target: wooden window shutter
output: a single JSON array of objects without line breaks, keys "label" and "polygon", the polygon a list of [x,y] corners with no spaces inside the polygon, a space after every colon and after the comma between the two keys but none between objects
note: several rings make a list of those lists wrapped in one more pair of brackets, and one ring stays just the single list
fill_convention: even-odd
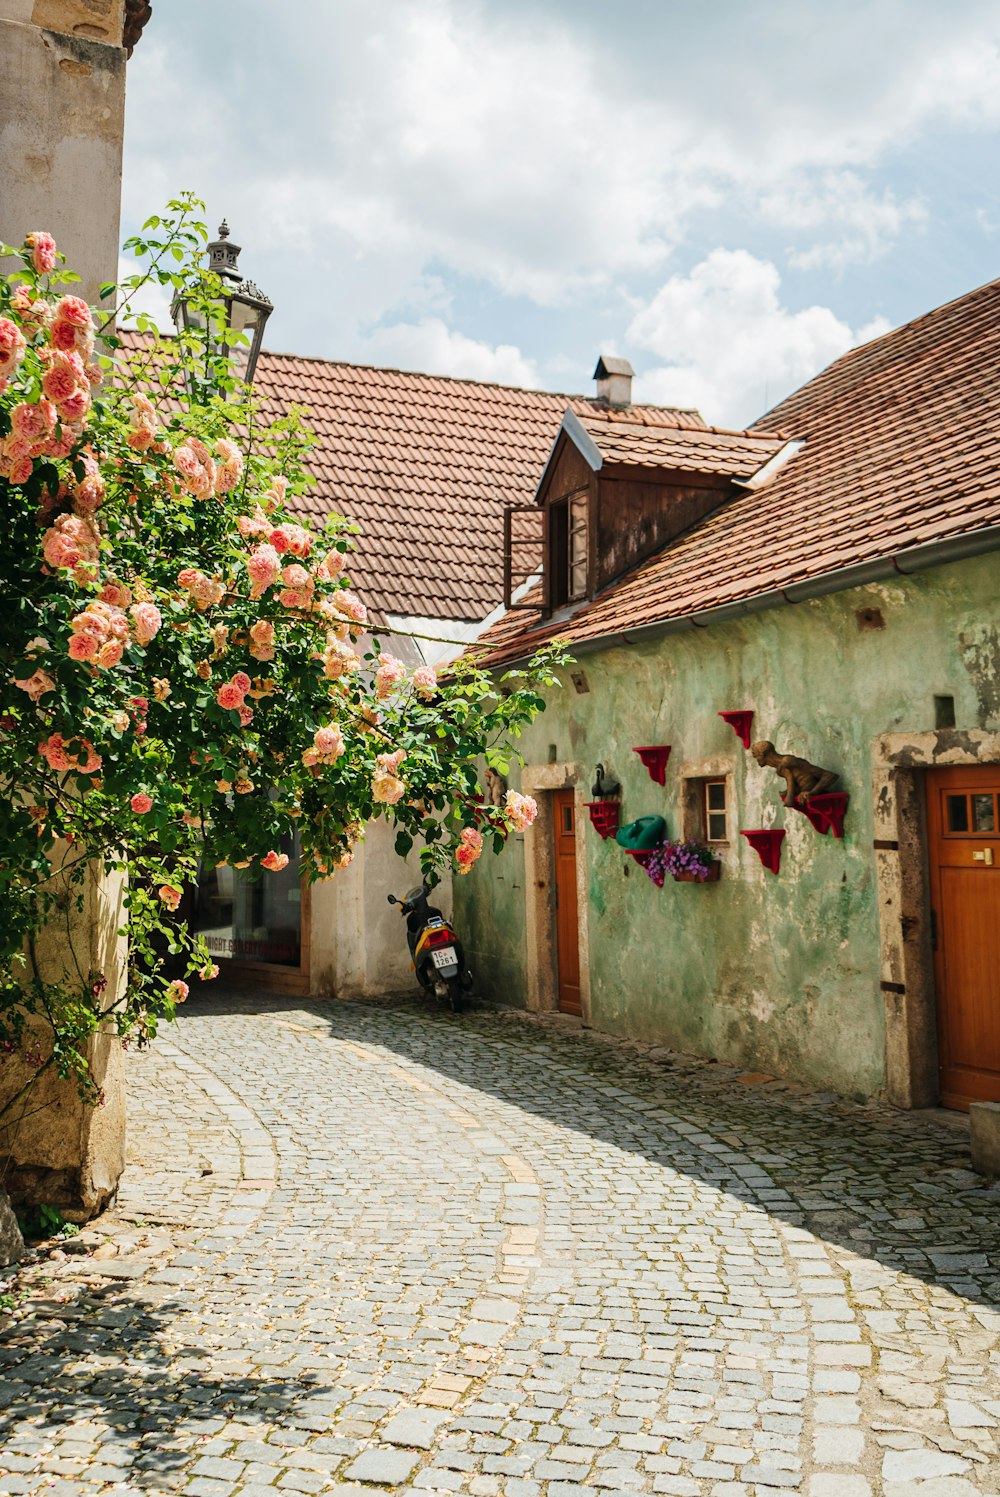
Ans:
[{"label": "wooden window shutter", "polygon": [[531,601],[515,601],[515,596],[521,587],[544,570],[546,545],[545,526],[546,511],[535,504],[508,506],[503,512],[503,582],[505,607],[509,610],[537,611],[541,603],[537,596]]}]

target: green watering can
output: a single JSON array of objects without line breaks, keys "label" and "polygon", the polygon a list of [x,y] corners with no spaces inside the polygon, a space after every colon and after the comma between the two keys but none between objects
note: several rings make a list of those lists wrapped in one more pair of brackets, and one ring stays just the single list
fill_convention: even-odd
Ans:
[{"label": "green watering can", "polygon": [[666,835],[666,823],[663,817],[652,815],[641,817],[634,821],[620,827],[615,834],[616,842],[630,852],[652,850],[664,840]]}]

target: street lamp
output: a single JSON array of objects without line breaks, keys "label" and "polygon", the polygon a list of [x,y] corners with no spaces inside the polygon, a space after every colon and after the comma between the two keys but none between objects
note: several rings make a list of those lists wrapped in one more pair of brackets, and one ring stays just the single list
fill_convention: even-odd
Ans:
[{"label": "street lamp", "polygon": [[[242,379],[247,386],[252,384],[266,324],[273,304],[252,280],[242,278],[238,268],[238,258],[242,248],[230,241],[228,224],[224,220],[218,230],[218,239],[208,244],[209,272],[215,274],[221,282],[226,324],[232,331],[245,334],[249,342]],[[179,332],[192,329],[204,330],[205,315],[191,298],[177,296],[172,305],[172,316]]]}]

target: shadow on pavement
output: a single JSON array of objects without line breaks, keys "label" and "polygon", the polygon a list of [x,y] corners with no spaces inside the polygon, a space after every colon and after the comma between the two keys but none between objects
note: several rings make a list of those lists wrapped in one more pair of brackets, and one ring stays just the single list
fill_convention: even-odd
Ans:
[{"label": "shadow on pavement", "polygon": [[[859,1103],[778,1080],[743,1085],[738,1069],[660,1050],[654,1060],[626,1042],[588,1031],[476,1004],[458,1017],[415,999],[324,1001],[248,994],[244,991],[215,994],[188,1008],[181,1022],[197,1027],[200,1016],[227,1012],[321,1016],[332,1038],[376,1047],[539,1118],[703,1181],[842,1248],[992,1308],[1000,1303],[1000,1189],[970,1171],[968,1133],[957,1120],[898,1111],[876,1102]],[[762,1169],[778,1192],[763,1195],[737,1168],[748,1161]],[[701,1139],[673,1131],[670,1118],[702,1130]],[[670,1116],[650,1116],[650,1105]]]}]

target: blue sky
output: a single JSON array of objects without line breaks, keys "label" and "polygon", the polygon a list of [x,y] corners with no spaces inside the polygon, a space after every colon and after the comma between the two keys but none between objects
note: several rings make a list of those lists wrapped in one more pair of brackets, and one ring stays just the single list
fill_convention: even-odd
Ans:
[{"label": "blue sky", "polygon": [[626,354],[637,368],[636,398],[697,406],[717,425],[748,422],[847,348],[1000,275],[1000,6],[963,0],[851,3],[637,0],[173,0],[157,6],[129,65],[123,227],[126,233],[181,188],[205,197],[212,225],[225,215],[243,248],[242,267],[275,301],[267,342],[272,349],[566,390],[587,390],[598,351]]}]

